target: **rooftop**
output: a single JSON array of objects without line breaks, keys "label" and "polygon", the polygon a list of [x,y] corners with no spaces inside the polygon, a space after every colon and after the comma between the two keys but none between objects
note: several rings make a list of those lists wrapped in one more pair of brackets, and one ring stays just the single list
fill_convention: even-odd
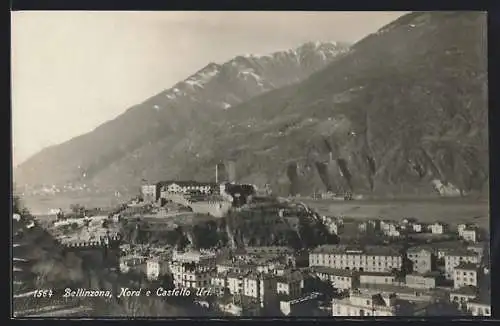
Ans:
[{"label": "rooftop", "polygon": [[456,265],[455,269],[465,270],[474,271],[478,270],[478,265],[473,263],[461,262],[457,267]]},{"label": "rooftop", "polygon": [[447,256],[465,256],[469,257],[473,256],[477,256],[477,253],[473,251],[463,248],[455,248],[453,249],[452,249],[447,252]]},{"label": "rooftop", "polygon": [[352,277],[356,272],[352,270],[340,269],[333,268],[329,267],[317,266],[315,266],[311,268],[312,271],[316,273],[322,273],[331,275],[342,276]]},{"label": "rooftop", "polygon": [[456,289],[455,289],[450,292],[450,294],[456,294],[468,296],[476,296],[477,294],[477,289],[473,286],[467,286]]},{"label": "rooftop", "polygon": [[314,249],[311,253],[331,253],[346,254],[350,254],[354,255],[357,254],[361,254],[377,256],[398,256],[400,255],[397,249],[393,247],[383,246],[367,246],[363,247],[359,246],[337,245],[323,245]]},{"label": "rooftop", "polygon": [[394,276],[389,272],[359,272],[360,276],[378,276],[387,277]]}]

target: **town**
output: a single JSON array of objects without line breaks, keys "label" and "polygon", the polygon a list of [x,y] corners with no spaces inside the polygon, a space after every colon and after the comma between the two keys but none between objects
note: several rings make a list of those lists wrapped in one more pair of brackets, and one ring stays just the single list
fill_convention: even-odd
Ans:
[{"label": "town", "polygon": [[[162,181],[155,184],[143,184],[139,196],[111,212],[85,210],[77,207],[71,214],[57,213],[57,219],[49,228],[63,246],[78,250],[99,247],[100,242],[113,243],[113,250],[107,249],[106,265],[122,275],[140,275],[152,285],[168,278],[167,291],[190,290],[190,293],[206,293],[192,299],[204,309],[222,315],[247,316],[403,316],[456,315],[491,316],[488,232],[472,224],[449,225],[438,222],[426,224],[413,217],[403,217],[398,221],[376,217],[366,220],[352,219],[347,216],[321,216],[304,204],[293,198],[274,198],[269,188],[259,190],[255,185],[227,182]],[[174,230],[181,225],[201,221],[222,219],[232,212],[263,212],[264,208],[275,216],[276,221],[285,220],[288,226],[300,224],[300,218],[312,219],[324,226],[338,241],[307,248],[276,245],[264,246],[244,245],[232,243],[226,246],[197,246],[191,238],[184,245],[159,243],[145,239],[141,242],[128,241],[119,227],[120,223],[147,223],[149,228]],[[60,231],[66,224],[66,232]]]}]

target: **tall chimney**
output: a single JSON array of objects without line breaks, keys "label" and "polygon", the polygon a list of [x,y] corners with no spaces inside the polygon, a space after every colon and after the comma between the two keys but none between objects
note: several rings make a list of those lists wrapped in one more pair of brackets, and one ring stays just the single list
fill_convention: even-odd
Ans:
[{"label": "tall chimney", "polygon": [[231,160],[227,163],[227,167],[228,181],[231,183],[236,182],[236,171],[235,162]]},{"label": "tall chimney", "polygon": [[215,175],[216,183],[218,183],[218,164],[216,164],[215,169]]}]

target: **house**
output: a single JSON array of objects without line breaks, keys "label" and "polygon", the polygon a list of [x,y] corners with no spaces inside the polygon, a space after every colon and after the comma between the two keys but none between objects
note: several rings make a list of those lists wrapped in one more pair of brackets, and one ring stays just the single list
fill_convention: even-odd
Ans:
[{"label": "house", "polygon": [[436,276],[431,274],[421,274],[413,273],[411,274],[407,274],[405,277],[405,283],[408,288],[421,289],[432,289],[436,287]]},{"label": "house", "polygon": [[410,247],[407,251],[407,257],[412,263],[413,271],[417,273],[423,274],[432,271],[434,262],[434,256],[431,249],[420,247]]},{"label": "house", "polygon": [[418,233],[424,232],[423,231],[423,225],[419,223],[416,223],[411,225],[413,232]]},{"label": "house", "polygon": [[329,281],[334,288],[341,290],[349,290],[357,287],[359,283],[359,276],[357,272],[350,270],[340,269],[336,269],[329,267],[318,266],[311,269],[314,274],[319,278],[324,281]]},{"label": "house", "polygon": [[146,184],[141,186],[141,194],[144,201],[153,202],[159,199],[160,192],[158,186],[155,184]]},{"label": "house", "polygon": [[396,316],[396,296],[392,295],[372,294],[355,291],[352,291],[347,298],[336,300],[338,299],[333,300],[332,305],[332,316]]},{"label": "house", "polygon": [[474,316],[486,316],[490,317],[491,315],[491,304],[489,299],[482,300],[480,299],[474,298],[476,299],[469,300],[467,303],[467,311],[471,313],[473,317]]},{"label": "house", "polygon": [[278,295],[283,294],[292,299],[298,298],[302,294],[303,282],[303,278],[301,273],[297,271],[291,272],[281,276],[275,276],[277,292]]},{"label": "house", "polygon": [[477,242],[478,238],[478,234],[477,229],[473,228],[465,228],[461,233],[461,238],[468,242],[474,243]]},{"label": "house", "polygon": [[485,253],[487,256],[489,249],[489,243],[487,242],[475,242],[477,243],[472,243],[467,246],[467,250],[474,252],[478,255],[480,260],[482,260],[484,257],[485,259]]},{"label": "house", "polygon": [[445,232],[445,225],[442,223],[436,222],[436,223],[429,225],[429,230],[430,230],[432,234],[444,234]]},{"label": "house", "polygon": [[320,266],[329,267],[337,269],[355,270],[373,272],[389,272],[395,269],[400,269],[402,264],[402,257],[400,253],[392,247],[382,246],[372,246],[358,247],[343,245],[322,245],[312,250],[309,255],[309,266]]},{"label": "house", "polygon": [[396,283],[396,279],[394,275],[389,272],[360,272],[359,275],[360,284],[394,284]]},{"label": "house", "polygon": [[477,290],[475,287],[471,286],[468,286],[452,290],[450,293],[450,301],[453,303],[457,304],[459,309],[463,310],[467,310],[466,303],[477,297]]},{"label": "house", "polygon": [[162,276],[170,272],[169,266],[168,262],[158,257],[153,257],[155,258],[151,258],[146,261],[146,274],[148,279],[151,280],[157,280]]},{"label": "house", "polygon": [[479,266],[476,264],[463,262],[454,268],[454,278],[453,276],[454,284],[454,288],[457,289],[468,286],[478,287],[478,276]]},{"label": "house", "polygon": [[461,248],[459,248],[448,252],[444,258],[445,262],[445,277],[450,280],[452,280],[454,275],[454,269],[461,263],[468,263],[479,264],[480,262],[479,256],[475,252],[466,250]]}]

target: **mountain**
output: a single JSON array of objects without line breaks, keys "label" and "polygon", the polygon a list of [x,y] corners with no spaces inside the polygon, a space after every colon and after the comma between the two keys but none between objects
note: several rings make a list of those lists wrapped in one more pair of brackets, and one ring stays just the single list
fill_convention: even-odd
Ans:
[{"label": "mountain", "polygon": [[237,169],[245,181],[256,182],[268,181],[283,192],[309,194],[316,190],[346,191],[383,196],[407,195],[428,195],[438,192],[442,195],[488,192],[487,74],[486,19],[485,13],[467,12],[435,12],[430,13],[411,13],[400,18],[353,45],[350,52],[301,83],[271,92],[248,102],[224,116],[229,137],[219,137],[213,150],[218,159],[231,155],[237,159]]},{"label": "mountain", "polygon": [[[20,167],[26,180],[56,180],[48,177],[57,173],[59,182],[76,175],[78,164],[85,167],[90,181],[106,184],[138,184],[141,177],[151,180],[182,178],[205,180],[213,179],[213,168],[219,161],[232,160],[239,181],[256,183],[259,187],[269,182],[275,194],[310,194],[314,191],[352,192],[365,195],[384,196],[441,194],[446,195],[487,193],[488,177],[486,14],[477,12],[417,12],[403,16],[361,40],[325,67],[300,82],[281,86],[226,110],[173,108],[163,120],[157,118],[158,132],[155,138],[143,130],[155,128],[143,115],[156,111],[146,109],[157,104],[151,99],[91,133],[62,145],[44,151]],[[132,136],[137,142],[135,147],[124,146]],[[97,145],[102,156],[95,155]],[[126,133],[121,129],[129,126]]]},{"label": "mountain", "polygon": [[[204,138],[195,138],[193,130],[201,134],[213,116],[222,111],[230,111],[236,106],[251,98],[277,88],[301,81],[322,68],[349,49],[348,45],[340,42],[311,42],[294,49],[261,56],[248,55],[237,57],[221,65],[212,62],[185,80],[131,108],[115,119],[100,126],[90,133],[75,138],[60,145],[45,149],[15,169],[15,180],[17,185],[64,184],[70,182],[115,186],[119,184],[135,184],[143,178],[154,180],[176,175],[181,170],[165,160],[175,159],[174,154],[177,150],[183,151]],[[103,180],[102,175],[110,176]]]}]

